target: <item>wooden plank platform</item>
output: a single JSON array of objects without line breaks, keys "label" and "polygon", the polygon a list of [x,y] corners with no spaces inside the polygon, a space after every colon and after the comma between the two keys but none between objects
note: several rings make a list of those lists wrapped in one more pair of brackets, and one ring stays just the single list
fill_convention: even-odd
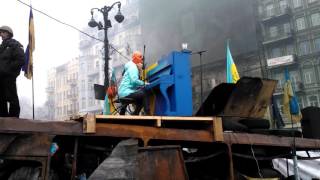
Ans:
[{"label": "wooden plank platform", "polygon": [[[90,137],[99,136],[123,138],[138,138],[146,141],[151,140],[185,141],[193,142],[216,143],[216,142],[220,143],[244,145],[258,145],[267,146],[288,147],[292,147],[293,137],[282,137],[273,135],[253,134],[246,133],[224,132],[222,130],[222,126],[215,124],[215,127],[221,134],[215,134],[213,128],[210,129],[209,126],[213,127],[212,117],[200,117],[201,121],[196,120],[197,117],[193,118],[185,117],[185,120],[176,120],[175,116],[171,122],[175,122],[174,126],[167,127],[169,121],[166,116],[161,118],[161,127],[159,127],[154,123],[156,118],[152,120],[143,120],[153,117],[139,117],[140,122],[154,122],[146,126],[140,125],[138,120],[132,120],[132,116],[127,116],[106,118],[107,116],[101,116],[96,116],[95,133],[83,133],[83,123],[78,121],[45,121],[24,119],[12,118],[0,118],[0,134],[37,134],[42,133],[54,135],[71,136],[86,136]],[[296,142],[296,147],[300,149],[320,149],[320,139],[295,138]],[[205,123],[206,128],[199,128],[193,129],[189,127],[185,128],[177,128],[176,126],[182,126],[187,122],[193,122],[198,121],[195,123],[191,123],[192,126],[197,125],[203,125],[199,122]],[[220,136],[221,135],[223,136],[223,140],[219,142]],[[127,124],[127,121],[131,121],[136,123]],[[118,123],[114,123],[114,121],[118,121]]]},{"label": "wooden plank platform", "polygon": [[[139,125],[146,126],[151,124],[151,126],[154,125],[155,127],[162,128],[160,127],[167,128],[176,128],[180,129],[180,127],[182,127],[188,129],[202,129],[211,131],[213,135],[213,140],[216,141],[223,141],[223,134],[222,121],[220,117],[195,117],[173,116],[134,116],[114,115],[95,115],[96,121],[105,122],[111,122],[116,124],[122,121],[123,121],[128,124],[134,124],[137,122],[153,122],[151,123],[139,123]],[[187,124],[191,125],[188,127],[184,126]],[[203,126],[203,125],[203,124],[207,124],[207,126]],[[202,125],[202,126],[196,127],[198,126],[196,125]]]}]

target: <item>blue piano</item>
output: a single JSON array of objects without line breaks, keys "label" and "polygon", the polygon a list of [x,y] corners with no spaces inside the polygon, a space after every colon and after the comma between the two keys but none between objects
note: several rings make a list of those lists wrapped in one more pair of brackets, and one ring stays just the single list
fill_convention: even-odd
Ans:
[{"label": "blue piano", "polygon": [[155,96],[155,100],[154,115],[165,116],[192,116],[192,87],[190,67],[190,52],[178,52],[174,51],[165,57],[161,59],[147,71],[146,75],[146,79],[150,84],[145,89],[152,91]]}]

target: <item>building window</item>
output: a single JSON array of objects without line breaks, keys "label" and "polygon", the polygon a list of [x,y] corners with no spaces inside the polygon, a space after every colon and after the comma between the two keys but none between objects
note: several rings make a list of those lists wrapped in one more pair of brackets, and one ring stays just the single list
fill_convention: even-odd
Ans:
[{"label": "building window", "polygon": [[300,80],[299,75],[297,71],[293,71],[295,72],[291,72],[291,80],[293,89],[296,90],[298,87],[298,82],[300,82]]},{"label": "building window", "polygon": [[266,7],[266,16],[269,17],[274,15],[274,11],[273,13],[274,9],[274,5],[272,4],[268,4]]},{"label": "building window", "polygon": [[85,89],[85,80],[82,80],[81,83],[81,91],[84,91]]},{"label": "building window", "polygon": [[63,109],[64,113],[63,111],[63,115],[67,115],[67,105],[65,105]]},{"label": "building window", "polygon": [[272,28],[271,26],[269,30],[270,36],[271,37],[276,37],[278,34],[278,30],[277,26],[272,26]]},{"label": "building window", "polygon": [[320,13],[318,12],[319,13],[315,13],[311,15],[311,22],[312,26],[316,26],[320,25]]},{"label": "building window", "polygon": [[81,108],[84,109],[86,108],[86,100],[83,96],[82,101]]},{"label": "building window", "polygon": [[300,30],[304,30],[306,27],[305,21],[304,17],[299,17],[301,18],[297,18],[296,21],[297,30],[300,31]]},{"label": "building window", "polygon": [[285,35],[286,34],[287,34],[291,33],[290,23],[286,23],[284,24],[283,25]]},{"label": "building window", "polygon": [[319,0],[308,0],[308,3],[312,3],[317,1]]},{"label": "building window", "polygon": [[272,51],[272,58],[280,57],[281,55],[281,49],[279,48],[273,48]]},{"label": "building window", "polygon": [[94,106],[94,102],[93,98],[89,98],[88,103],[90,107],[93,106]]},{"label": "building window", "polygon": [[284,79],[283,73],[279,73],[281,74],[276,74],[274,78],[278,81],[277,85],[277,89],[282,89],[284,85],[285,80]]},{"label": "building window", "polygon": [[304,74],[305,84],[311,84],[316,81],[314,81],[315,79],[315,77],[313,72],[312,69],[306,69],[305,71],[304,69]]},{"label": "building window", "polygon": [[304,55],[309,54],[310,50],[310,46],[309,41],[303,41],[305,42],[300,42],[299,47],[300,55]]},{"label": "building window", "polygon": [[259,15],[262,15],[263,13],[263,9],[261,5],[260,7],[259,5],[258,10]]},{"label": "building window", "polygon": [[99,70],[99,61],[96,61],[95,65],[95,69],[98,70]]},{"label": "building window", "polygon": [[302,5],[302,1],[300,0],[293,0],[293,7],[296,8],[303,6]]},{"label": "building window", "polygon": [[309,104],[308,102],[309,106],[313,106],[318,107],[319,105],[318,100],[318,96],[314,95],[310,96],[308,96],[308,100]]},{"label": "building window", "polygon": [[303,104],[303,100],[301,96],[301,99],[298,95],[297,98],[300,109],[304,108]]},{"label": "building window", "polygon": [[320,51],[320,38],[316,38],[314,41],[315,49],[315,51]]},{"label": "building window", "polygon": [[285,12],[286,8],[288,7],[287,2],[286,0],[280,0],[279,4],[280,6],[281,11],[284,12]]},{"label": "building window", "polygon": [[294,46],[292,44],[288,44],[290,45],[287,45],[286,49],[287,51],[287,55],[293,55],[294,53]]}]

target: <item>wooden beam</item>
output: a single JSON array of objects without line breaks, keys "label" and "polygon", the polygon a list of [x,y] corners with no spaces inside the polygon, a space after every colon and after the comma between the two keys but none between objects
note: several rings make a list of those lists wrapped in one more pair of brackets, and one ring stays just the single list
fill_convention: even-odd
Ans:
[{"label": "wooden beam", "polygon": [[96,119],[95,115],[91,114],[86,114],[83,119],[83,133],[95,133],[96,131]]},{"label": "wooden beam", "polygon": [[224,142],[228,143],[229,144],[250,145],[272,146],[279,147],[291,147],[293,146],[293,142],[295,141],[295,145],[297,149],[320,149],[320,140],[318,139],[298,138],[297,136],[296,138],[290,137],[281,137],[273,135],[254,134],[242,133],[224,133]]},{"label": "wooden beam", "polygon": [[[222,119],[219,117],[194,117],[174,116],[134,116],[104,115],[96,115],[96,118],[104,122],[112,121],[112,123],[117,124],[117,121],[126,120],[126,121],[131,120],[129,121],[133,123],[137,121],[155,121],[155,123],[154,123],[158,128],[162,127],[162,124],[168,122],[177,122],[177,126],[180,124],[182,125],[185,123],[190,123],[190,122],[194,123],[195,127],[197,127],[197,123],[207,123],[212,125],[208,128],[211,129],[211,133],[213,134],[213,141],[223,141],[224,138],[223,135]],[[206,130],[208,129],[204,129],[202,130]],[[175,128],[174,126],[173,129]]]},{"label": "wooden beam", "polygon": [[224,140],[223,131],[222,121],[221,117],[214,117],[214,120],[212,120],[212,129],[213,137],[215,141],[222,141]]},{"label": "wooden beam", "polygon": [[156,120],[160,119],[163,121],[207,121],[209,122],[215,119],[215,117],[193,117],[175,116],[145,116],[129,115],[131,116],[123,115],[95,115],[96,119],[105,120],[144,120]]}]

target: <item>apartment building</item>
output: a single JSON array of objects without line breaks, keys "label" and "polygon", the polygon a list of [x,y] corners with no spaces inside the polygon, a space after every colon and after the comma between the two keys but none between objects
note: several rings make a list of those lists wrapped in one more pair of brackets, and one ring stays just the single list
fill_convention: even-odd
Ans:
[{"label": "apartment building", "polygon": [[294,89],[299,100],[300,107],[303,108],[309,106],[319,106],[320,96],[320,25],[320,0],[260,0],[258,9],[259,15],[259,21],[262,31],[262,42],[261,42],[264,54],[265,66],[267,73],[267,77],[278,80],[278,82],[275,94],[277,98],[277,102],[281,107],[282,103],[281,101],[283,93],[282,89],[285,82],[284,72],[286,68],[289,70]]},{"label": "apartment building", "polygon": [[[90,112],[93,113],[102,113],[103,103],[95,99],[94,88],[94,84],[103,84],[104,76],[103,70],[104,66],[103,42],[95,40],[83,34],[80,34],[80,40],[79,47],[80,51],[79,62],[79,71],[81,72],[78,77],[79,79],[79,87],[78,91],[79,95],[78,103],[79,107],[79,112],[82,113]],[[97,29],[89,28],[91,27],[87,27],[83,30],[91,35],[103,41],[104,36],[103,31],[97,31]]]},{"label": "apartment building", "polygon": [[75,58],[67,63],[52,69],[48,72],[48,84],[47,91],[48,101],[47,103],[49,111],[48,116],[50,120],[65,120],[69,119],[71,115],[77,114],[79,110],[78,99],[78,85],[79,63],[79,59]]}]

